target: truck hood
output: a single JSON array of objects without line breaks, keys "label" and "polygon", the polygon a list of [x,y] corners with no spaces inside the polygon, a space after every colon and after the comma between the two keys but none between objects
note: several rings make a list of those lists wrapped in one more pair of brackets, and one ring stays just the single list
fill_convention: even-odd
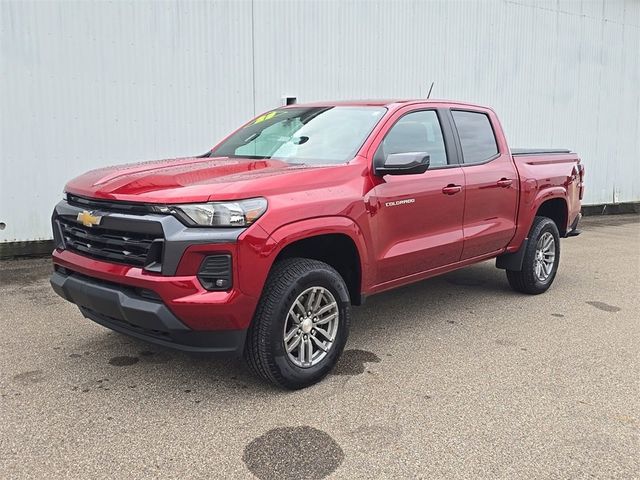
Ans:
[{"label": "truck hood", "polygon": [[[244,158],[215,158],[187,157],[102,168],[90,171],[70,181],[65,188],[67,192],[91,198],[137,202],[162,203],[182,203],[234,199],[266,194],[267,190],[277,187],[281,191],[287,184],[297,189],[304,188],[314,176],[311,172],[324,168],[334,168],[338,166],[312,166],[289,163],[277,160],[256,160]],[[295,176],[300,178],[281,178],[283,175],[287,177]]]}]

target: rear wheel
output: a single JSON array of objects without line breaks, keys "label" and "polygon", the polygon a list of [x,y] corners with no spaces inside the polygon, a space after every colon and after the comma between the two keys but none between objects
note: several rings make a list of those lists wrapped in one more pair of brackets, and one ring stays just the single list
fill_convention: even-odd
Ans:
[{"label": "rear wheel", "polygon": [[508,282],[514,290],[529,294],[539,294],[545,292],[552,284],[557,272],[560,255],[560,246],[558,229],[554,221],[546,217],[535,217],[529,236],[529,241],[527,245],[523,260],[522,269],[518,271],[506,270]]},{"label": "rear wheel", "polygon": [[292,389],[303,388],[319,381],[331,370],[337,361],[347,340],[350,318],[350,304],[348,290],[342,278],[335,269],[325,263],[310,259],[294,258],[277,262],[270,274],[247,337],[245,356],[248,364],[257,375],[281,387]]}]

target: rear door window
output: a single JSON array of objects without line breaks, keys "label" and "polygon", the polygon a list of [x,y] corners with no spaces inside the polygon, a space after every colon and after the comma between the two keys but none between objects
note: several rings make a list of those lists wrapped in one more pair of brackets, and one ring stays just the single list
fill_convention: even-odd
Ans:
[{"label": "rear door window", "polygon": [[498,154],[496,138],[489,119],[485,113],[465,111],[453,110],[452,114],[459,137],[463,153],[463,162],[466,164],[481,163],[490,160]]}]

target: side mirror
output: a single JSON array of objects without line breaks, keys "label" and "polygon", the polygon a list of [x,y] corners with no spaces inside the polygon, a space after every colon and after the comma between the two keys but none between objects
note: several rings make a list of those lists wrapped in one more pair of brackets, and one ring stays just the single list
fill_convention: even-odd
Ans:
[{"label": "side mirror", "polygon": [[423,173],[429,168],[430,162],[430,155],[426,152],[410,152],[406,153],[397,153],[387,155],[384,164],[375,167],[375,173],[380,176],[389,175],[419,174]]}]

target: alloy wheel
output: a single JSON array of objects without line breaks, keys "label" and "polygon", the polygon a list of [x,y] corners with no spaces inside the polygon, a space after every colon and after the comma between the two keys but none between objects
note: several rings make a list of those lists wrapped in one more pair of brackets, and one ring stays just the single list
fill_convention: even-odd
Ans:
[{"label": "alloy wheel", "polygon": [[551,233],[547,231],[541,235],[536,245],[536,248],[534,260],[534,272],[537,279],[541,282],[546,282],[552,273],[555,261],[556,251],[556,244],[555,239]]},{"label": "alloy wheel", "polygon": [[300,368],[307,368],[317,365],[327,354],[335,342],[340,318],[338,304],[332,293],[324,287],[316,286],[304,290],[295,300],[290,308],[285,322],[283,335],[284,347],[290,361]]}]

